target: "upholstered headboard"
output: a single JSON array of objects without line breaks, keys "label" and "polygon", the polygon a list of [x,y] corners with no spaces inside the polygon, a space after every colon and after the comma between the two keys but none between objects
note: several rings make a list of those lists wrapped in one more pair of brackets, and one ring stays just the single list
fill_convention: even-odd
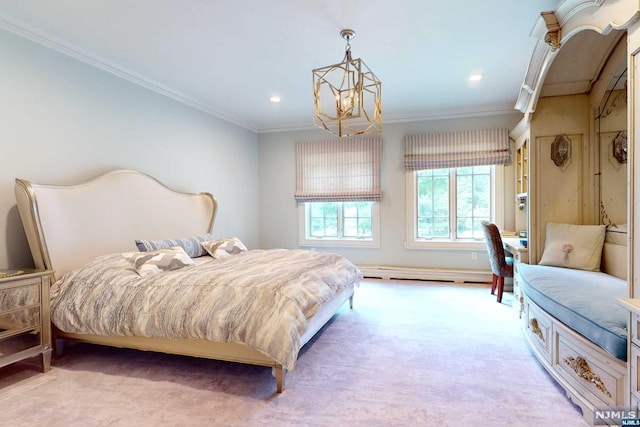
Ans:
[{"label": "upholstered headboard", "polygon": [[16,201],[36,268],[44,268],[55,270],[55,277],[60,278],[63,274],[84,264],[99,255],[137,250],[135,239],[173,239],[201,235],[211,231],[217,210],[217,202],[214,196],[208,193],[183,193],[172,190],[147,174],[131,170],[115,170],[83,183],[65,186],[37,184],[21,179],[16,179],[15,190]]}]

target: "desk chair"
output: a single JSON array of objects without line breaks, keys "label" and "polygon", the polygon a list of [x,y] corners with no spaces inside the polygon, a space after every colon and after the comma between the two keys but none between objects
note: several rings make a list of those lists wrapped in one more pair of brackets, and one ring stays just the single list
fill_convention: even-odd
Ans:
[{"label": "desk chair", "polygon": [[490,261],[492,273],[493,273],[491,294],[493,295],[497,289],[497,302],[501,303],[504,286],[504,277],[513,277],[513,257],[505,257],[505,252],[500,233],[496,225],[487,221],[482,221],[482,225],[484,233]]}]

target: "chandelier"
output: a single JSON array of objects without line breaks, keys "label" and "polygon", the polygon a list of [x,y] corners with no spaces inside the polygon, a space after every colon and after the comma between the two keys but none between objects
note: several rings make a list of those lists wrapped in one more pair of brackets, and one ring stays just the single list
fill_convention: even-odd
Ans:
[{"label": "chandelier", "polygon": [[355,37],[355,30],[345,29],[339,33],[347,41],[344,59],[341,63],[312,70],[313,78],[314,125],[322,128],[341,137],[345,137],[363,134],[377,133],[382,131],[381,83],[374,74],[361,59],[352,59],[350,40]]}]

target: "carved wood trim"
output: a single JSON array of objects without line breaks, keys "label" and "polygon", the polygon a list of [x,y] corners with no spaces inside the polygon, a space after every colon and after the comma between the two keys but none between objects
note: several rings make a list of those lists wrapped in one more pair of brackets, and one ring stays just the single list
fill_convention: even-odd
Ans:
[{"label": "carved wood trim", "polygon": [[587,362],[584,358],[580,357],[575,358],[568,356],[563,359],[563,360],[567,365],[571,367],[576,374],[581,378],[595,385],[598,389],[609,397],[613,397],[607,389],[604,383],[599,376],[591,371],[589,366]]},{"label": "carved wood trim", "polygon": [[519,300],[520,304],[519,315],[519,319],[522,319],[522,316],[524,312],[524,299],[523,295],[520,295]]},{"label": "carved wood trim", "polygon": [[546,343],[541,328],[539,327],[537,319],[533,318],[530,321],[530,325],[533,333],[537,335],[543,343]]}]

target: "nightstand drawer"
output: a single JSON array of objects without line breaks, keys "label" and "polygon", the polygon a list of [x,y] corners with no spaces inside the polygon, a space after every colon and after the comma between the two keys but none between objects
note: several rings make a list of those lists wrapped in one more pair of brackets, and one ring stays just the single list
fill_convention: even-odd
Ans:
[{"label": "nightstand drawer", "polygon": [[9,288],[0,289],[0,314],[6,311],[18,308],[32,306],[40,304],[40,283],[38,280],[36,283],[23,285],[13,286]]},{"label": "nightstand drawer", "polygon": [[26,308],[9,311],[4,313],[0,313],[0,339],[4,336],[9,335],[16,331],[24,330],[30,328],[39,327],[41,324],[41,313],[40,306]]}]

